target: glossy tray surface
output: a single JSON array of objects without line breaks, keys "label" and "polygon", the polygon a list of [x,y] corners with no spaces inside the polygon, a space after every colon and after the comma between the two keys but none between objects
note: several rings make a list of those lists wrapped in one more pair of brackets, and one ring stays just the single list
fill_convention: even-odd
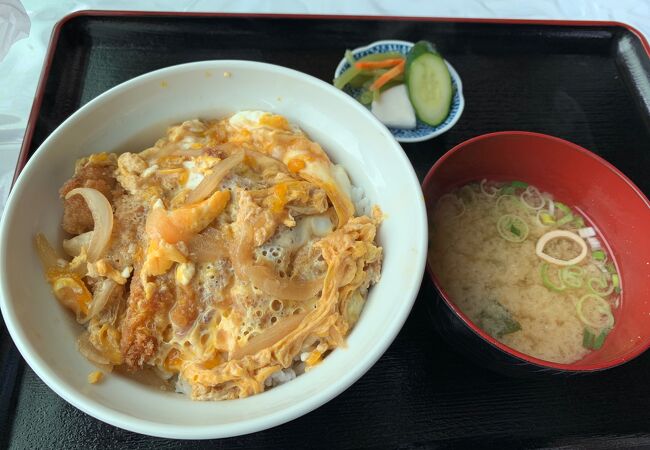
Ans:
[{"label": "glossy tray surface", "polygon": [[[622,24],[443,20],[437,19],[208,15],[84,12],[69,17],[57,26],[34,106],[17,172],[40,144],[65,118],[91,99],[119,83],[146,72],[171,65],[209,59],[249,59],[287,66],[329,81],[344,51],[379,39],[432,40],[462,77],[466,107],[460,121],[448,133],[426,142],[402,145],[421,179],[443,153],[464,140],[490,131],[527,130],[558,136],[596,152],[627,174],[646,194],[650,194],[650,63],[643,39]],[[393,345],[365,376],[335,400],[303,417],[273,429],[246,436],[208,442],[185,442],[145,437],[106,425],[75,409],[47,388],[23,363],[4,327],[0,324],[0,447],[21,448],[283,448],[408,448],[480,445],[526,447],[576,445],[599,448],[617,445],[650,445],[650,353],[611,371],[578,377],[509,378],[480,368],[449,348],[432,326],[426,307],[438,297],[426,275],[415,308]]]}]

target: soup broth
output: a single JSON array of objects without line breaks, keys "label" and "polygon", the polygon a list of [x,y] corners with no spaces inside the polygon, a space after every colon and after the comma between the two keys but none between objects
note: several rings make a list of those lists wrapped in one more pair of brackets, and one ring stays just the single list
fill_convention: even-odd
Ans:
[{"label": "soup broth", "polygon": [[602,240],[579,213],[533,186],[517,181],[504,183],[485,180],[465,185],[441,197],[430,216],[430,241],[429,262],[437,278],[454,303],[478,326],[499,341],[525,354],[548,361],[568,364],[581,359],[590,352],[601,348],[615,324],[612,311],[619,307],[621,282],[612,260],[602,245]]}]

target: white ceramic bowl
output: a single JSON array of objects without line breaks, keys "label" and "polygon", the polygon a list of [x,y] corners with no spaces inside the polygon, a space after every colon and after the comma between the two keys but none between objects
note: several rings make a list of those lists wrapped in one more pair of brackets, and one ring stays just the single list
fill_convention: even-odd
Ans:
[{"label": "white ceramic bowl", "polygon": [[[90,102],[65,121],[41,146],[24,169],[10,195],[0,229],[0,304],[6,324],[19,350],[36,374],[59,395],[82,411],[113,425],[144,434],[164,437],[196,439],[226,437],[265,429],[299,417],[335,397],[363,375],[388,348],[409,314],[420,285],[425,263],[427,235],[425,206],[420,186],[409,160],[391,134],[365,108],[349,96],[322,81],[296,71],[262,63],[223,60],[187,64],[156,71],[123,83]],[[46,282],[32,242],[36,232],[43,232],[54,242],[60,242],[62,208],[57,192],[62,183],[71,176],[76,158],[98,151],[138,151],[152,144],[170,124],[197,117],[215,118],[246,109],[260,109],[281,113],[300,126],[329,153],[332,159],[347,169],[354,184],[362,187],[371,201],[380,205],[387,217],[378,234],[385,253],[381,281],[373,287],[360,320],[348,338],[348,348],[335,350],[315,369],[282,386],[245,399],[219,402],[194,402],[179,394],[158,391],[117,375],[108,375],[101,384],[89,385],[86,377],[95,368],[76,351],[75,340],[82,327],[57,303]]]}]

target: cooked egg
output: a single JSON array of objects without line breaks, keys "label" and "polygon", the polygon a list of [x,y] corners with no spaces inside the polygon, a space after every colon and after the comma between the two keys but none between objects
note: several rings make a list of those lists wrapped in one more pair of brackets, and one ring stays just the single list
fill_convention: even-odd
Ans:
[{"label": "cooked egg", "polygon": [[200,184],[204,177],[204,175],[195,170],[196,168],[196,163],[193,161],[184,161],[183,165],[188,171],[188,178],[184,186],[187,189],[191,190],[196,188]]},{"label": "cooked egg", "polygon": [[189,284],[195,273],[195,265],[190,262],[182,263],[177,265],[175,276],[176,282],[185,286]]}]

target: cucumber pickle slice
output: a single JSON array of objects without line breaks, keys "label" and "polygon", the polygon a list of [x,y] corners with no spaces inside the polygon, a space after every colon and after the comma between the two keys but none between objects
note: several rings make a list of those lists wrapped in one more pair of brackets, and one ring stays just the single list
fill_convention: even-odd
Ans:
[{"label": "cucumber pickle slice", "polygon": [[450,112],[453,95],[453,87],[450,74],[444,59],[435,50],[428,41],[420,41],[414,45],[407,57],[405,72],[405,78],[410,100],[419,119],[428,124],[434,126],[438,125],[446,119]]}]

